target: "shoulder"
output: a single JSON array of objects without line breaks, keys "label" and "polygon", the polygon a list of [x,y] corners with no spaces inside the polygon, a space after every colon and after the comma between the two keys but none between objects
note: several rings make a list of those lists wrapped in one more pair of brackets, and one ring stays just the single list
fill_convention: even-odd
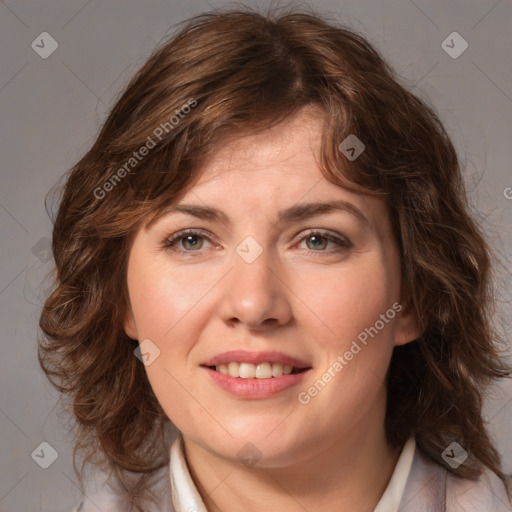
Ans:
[{"label": "shoulder", "polygon": [[486,511],[493,512],[508,512],[512,511],[512,506],[507,493],[507,489],[504,483],[497,475],[486,467],[478,480],[474,481],[460,478],[450,473],[447,473],[446,491],[447,501],[447,510],[474,512]]},{"label": "shoulder", "polygon": [[[98,510],[105,512],[131,512],[132,510],[126,501],[119,496],[110,491],[106,491],[106,490],[95,494],[83,497],[79,504],[77,504],[70,512],[98,512]],[[147,512],[160,512],[165,510],[167,512],[174,512],[171,502],[165,499],[165,494],[156,506],[148,506]]]},{"label": "shoulder", "polygon": [[484,469],[478,480],[471,480],[458,477],[446,470],[446,468],[432,461],[416,448],[413,461],[400,506],[400,512],[430,512],[434,511],[459,512],[512,512],[512,505],[508,497],[506,486],[498,476],[488,469]]},{"label": "shoulder", "polygon": [[91,512],[101,510],[107,512],[124,512],[125,509],[115,494],[106,490],[86,496],[84,496],[78,505],[73,508],[71,512]]},{"label": "shoulder", "polygon": [[[100,478],[97,475],[80,502],[70,512],[98,512],[99,509],[103,512],[131,512],[131,508],[126,499],[116,492]],[[160,512],[165,510],[167,512],[174,512],[171,497],[170,487],[169,468],[165,467],[157,471],[155,475],[157,478],[153,485],[152,489],[158,498],[158,503],[154,504],[149,504],[145,506],[146,512]]]}]

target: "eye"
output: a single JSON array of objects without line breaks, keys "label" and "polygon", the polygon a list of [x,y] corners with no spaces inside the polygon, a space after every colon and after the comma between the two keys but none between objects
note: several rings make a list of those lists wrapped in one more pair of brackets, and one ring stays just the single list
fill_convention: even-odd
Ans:
[{"label": "eye", "polygon": [[163,247],[167,249],[174,250],[178,252],[196,252],[203,248],[205,240],[212,241],[203,232],[192,229],[188,229],[174,234],[164,240]]},{"label": "eye", "polygon": [[[316,230],[318,231],[311,231],[300,239],[301,242],[305,240],[307,248],[314,252],[339,252],[352,247],[352,243],[346,237],[339,237],[328,232]],[[326,248],[329,243],[334,243],[337,247],[332,251],[325,251]]]},{"label": "eye", "polygon": [[[299,240],[302,244],[305,240],[307,250],[312,253],[319,253],[319,255],[337,253],[349,249],[353,245],[346,237],[338,236],[326,231],[318,230],[313,230],[303,236]],[[201,250],[205,247],[205,242],[212,243],[211,237],[206,235],[203,231],[194,229],[186,229],[178,232],[164,239],[161,246],[165,249],[180,253],[185,253],[191,256],[195,253],[199,254]],[[330,244],[334,244],[335,248],[331,250],[326,250]]]}]

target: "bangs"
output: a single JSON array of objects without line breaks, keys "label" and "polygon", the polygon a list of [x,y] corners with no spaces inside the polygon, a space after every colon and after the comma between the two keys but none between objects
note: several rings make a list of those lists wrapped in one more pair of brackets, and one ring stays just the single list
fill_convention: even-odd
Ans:
[{"label": "bangs", "polygon": [[[237,38],[222,37],[210,27],[200,38],[201,23],[192,32],[181,35],[156,52],[128,86],[128,92],[119,101],[103,129],[103,170],[96,185],[102,206],[113,211],[112,222],[97,228],[110,230],[118,223],[117,214],[126,221],[132,214],[138,225],[142,218],[151,220],[195,183],[205,163],[224,142],[266,130],[305,110],[313,115],[322,115],[324,119],[319,169],[328,181],[358,193],[387,194],[385,183],[386,171],[396,164],[396,152],[382,149],[392,147],[392,137],[399,138],[382,112],[388,111],[382,90],[396,88],[383,73],[377,73],[374,66],[383,64],[367,58],[349,63],[340,50],[322,56],[322,44],[296,37],[293,29],[293,16],[285,22],[270,26],[255,17]],[[349,136],[362,142],[364,150],[356,159],[349,159],[340,148]],[[360,87],[366,82],[379,80],[380,97],[372,89]],[[236,30],[237,19],[228,20]],[[185,61],[182,54],[186,46],[188,56]],[[312,31],[310,39],[321,38]],[[204,25],[205,31],[209,17],[205,14]],[[208,45],[200,43],[207,38]],[[361,44],[357,38],[352,43]]]}]

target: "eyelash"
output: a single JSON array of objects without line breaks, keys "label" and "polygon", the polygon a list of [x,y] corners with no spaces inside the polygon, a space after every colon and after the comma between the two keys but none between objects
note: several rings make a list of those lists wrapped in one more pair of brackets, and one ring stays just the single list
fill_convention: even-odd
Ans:
[{"label": "eyelash", "polygon": [[[201,231],[193,229],[187,229],[176,233],[164,239],[162,247],[167,250],[184,254],[193,257],[198,255],[202,252],[200,249],[196,251],[189,251],[175,248],[176,244],[188,236],[198,236],[205,239],[211,243],[211,239]],[[308,250],[312,253],[320,253],[319,256],[328,255],[346,250],[352,247],[350,240],[344,237],[338,237],[328,232],[321,230],[312,230],[302,237],[299,241],[300,242],[312,236],[318,236],[336,244],[340,247],[334,251],[322,251]]]}]

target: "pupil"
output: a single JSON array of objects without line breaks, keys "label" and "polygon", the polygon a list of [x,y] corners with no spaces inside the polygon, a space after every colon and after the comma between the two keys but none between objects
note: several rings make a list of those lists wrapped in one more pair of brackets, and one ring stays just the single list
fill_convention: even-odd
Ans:
[{"label": "pupil", "polygon": [[312,245],[315,247],[323,246],[322,241],[323,237],[315,235],[313,235],[309,237],[310,241],[312,240],[313,241]]},{"label": "pupil", "polygon": [[197,238],[199,237],[196,235],[188,235],[184,240],[185,244],[189,244],[193,247],[197,245],[198,243]]}]

